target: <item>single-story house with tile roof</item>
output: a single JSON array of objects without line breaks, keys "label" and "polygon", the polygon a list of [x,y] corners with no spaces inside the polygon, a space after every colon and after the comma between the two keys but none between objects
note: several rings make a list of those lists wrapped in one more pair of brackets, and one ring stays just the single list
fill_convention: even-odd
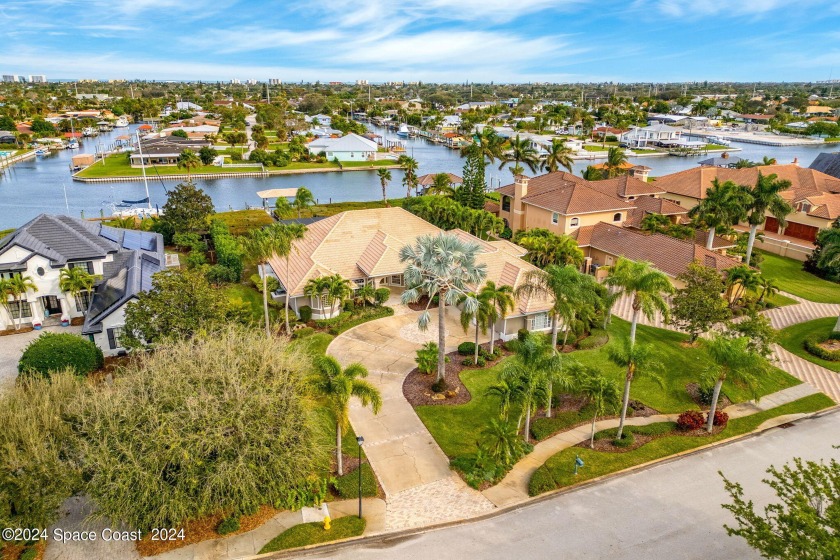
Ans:
[{"label": "single-story house with tile roof", "polygon": [[698,167],[659,177],[655,184],[667,193],[660,196],[690,210],[706,197],[706,192],[716,177],[720,182],[731,181],[742,185],[755,186],[759,172],[765,175],[776,174],[779,179],[790,181],[791,187],[780,194],[796,209],[787,219],[787,225],[782,229],[774,217],[768,215],[762,230],[771,234],[778,234],[812,243],[820,230],[830,227],[833,221],[840,216],[840,179],[831,176],[814,169],[803,168],[795,164],[784,164],[735,169],[707,166]]},{"label": "single-story house with tile roof", "polygon": [[809,168],[831,176],[840,180],[840,152],[836,152],[834,153],[820,153],[812,163]]},{"label": "single-story house with tile roof", "polygon": [[[437,235],[443,230],[399,207],[346,211],[310,224],[304,238],[295,242],[287,267],[285,258],[274,256],[269,260],[267,272],[279,280],[282,291],[274,296],[282,302],[288,295],[290,308],[298,313],[301,307],[308,306],[313,310],[313,318],[329,318],[331,311],[329,305],[320,299],[304,295],[305,285],[313,278],[337,274],[358,286],[371,284],[375,287],[388,287],[394,291],[402,291],[405,287],[403,273],[406,265],[398,260],[401,247],[414,243],[422,235]],[[477,261],[487,266],[487,280],[516,288],[522,284],[527,273],[538,269],[521,258],[526,253],[524,249],[508,241],[484,241],[462,230],[450,230],[452,234],[481,247]],[[501,337],[508,339],[514,337],[519,329],[546,330],[550,328],[548,311],[552,305],[548,299],[541,297],[517,298],[515,308],[504,321],[499,321],[496,328]]]},{"label": "single-story house with tile roof", "polygon": [[353,133],[351,133],[339,138],[319,138],[305,145],[311,155],[317,155],[324,152],[328,161],[336,159],[340,161],[367,161],[373,159],[378,149],[378,145],[373,141]]},{"label": "single-story house with tile roof", "polygon": [[129,160],[132,167],[139,167],[152,165],[161,166],[176,166],[180,156],[185,149],[189,149],[197,154],[203,147],[213,145],[209,141],[201,139],[185,139],[179,136],[164,136],[154,135],[140,140],[142,148],[131,153]]},{"label": "single-story house with tile roof", "polygon": [[[20,275],[30,277],[38,290],[28,290],[19,309],[14,301],[0,309],[0,329],[10,329],[16,325],[57,324],[84,317],[83,333],[99,346],[107,356],[124,351],[119,341],[124,323],[125,305],[139,293],[151,288],[151,275],[166,268],[162,235],[156,233],[114,228],[93,222],[60,215],[41,214],[0,241],[0,277],[7,278]],[[60,288],[61,270],[80,267],[99,278],[93,289],[76,297]]]},{"label": "single-story house with tile roof", "polygon": [[666,274],[675,287],[680,288],[684,286],[677,278],[693,261],[717,270],[722,274],[728,269],[740,265],[741,261],[707,249],[691,241],[686,241],[662,234],[648,234],[632,229],[601,222],[597,224],[580,228],[574,235],[579,247],[583,250],[586,259],[585,264],[587,270],[601,280],[608,274],[602,267],[613,266],[620,256],[632,260],[650,262],[656,268]]}]

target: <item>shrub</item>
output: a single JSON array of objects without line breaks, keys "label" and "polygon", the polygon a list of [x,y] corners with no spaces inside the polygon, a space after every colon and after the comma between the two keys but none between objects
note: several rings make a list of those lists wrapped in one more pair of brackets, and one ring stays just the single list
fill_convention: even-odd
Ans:
[{"label": "shrub", "polygon": [[468,358],[464,358],[461,363],[462,366],[469,366],[474,365],[474,359],[472,358],[466,357]]},{"label": "shrub", "polygon": [[557,485],[549,469],[545,465],[541,465],[533,474],[529,482],[528,488],[529,496],[533,497],[551,490],[555,489]]},{"label": "shrub", "polygon": [[218,525],[217,530],[218,535],[226,535],[240,530],[240,520],[239,516],[235,515],[226,518]]},{"label": "shrub", "polygon": [[217,264],[230,270],[229,274],[232,282],[237,282],[240,280],[243,268],[243,251],[241,245],[235,237],[231,235],[227,224],[219,220],[215,220],[211,223],[210,232],[212,242],[216,252],[216,260]]},{"label": "shrub", "polygon": [[484,357],[483,356],[479,356],[477,361],[476,362],[476,366],[479,367],[485,367],[486,363],[486,361]]},{"label": "shrub", "polygon": [[18,365],[18,371],[22,374],[49,377],[50,373],[70,368],[78,375],[84,376],[104,366],[104,359],[102,351],[92,342],[74,334],[46,332],[29,344],[25,349]]},{"label": "shrub", "polygon": [[[729,417],[727,413],[721,410],[716,410],[714,415],[713,426],[720,426],[724,427],[728,424]],[[708,415],[706,420],[708,422]]]},{"label": "shrub", "polygon": [[530,334],[528,330],[524,328],[518,330],[517,335],[519,342],[525,342],[529,335]]},{"label": "shrub", "polygon": [[381,287],[376,289],[374,294],[374,298],[376,305],[382,305],[387,302],[390,297],[391,292],[389,288],[385,287]]},{"label": "shrub", "polygon": [[713,386],[706,387],[702,385],[698,387],[698,394],[699,400],[701,404],[709,406],[713,400],[714,388]]},{"label": "shrub", "polygon": [[38,556],[38,549],[34,546],[27,548],[23,551],[18,560],[35,560]]},{"label": "shrub", "polygon": [[355,311],[356,307],[354,301],[351,299],[349,299],[343,302],[343,310],[349,312]]},{"label": "shrub", "polygon": [[806,337],[803,342],[805,349],[813,355],[819,358],[830,361],[840,361],[840,350],[829,350],[819,345],[829,339],[828,335],[818,333],[814,333]]},{"label": "shrub", "polygon": [[239,277],[234,275],[233,270],[218,264],[208,267],[205,273],[205,277],[209,283],[216,285],[227,283],[238,282]]},{"label": "shrub", "polygon": [[474,355],[475,351],[475,344],[472,342],[462,342],[458,347],[458,353],[465,356]]},{"label": "shrub", "polygon": [[431,374],[437,369],[438,345],[433,342],[428,342],[424,344],[422,348],[417,350],[415,360],[418,366],[418,370],[422,373],[427,374]]},{"label": "shrub", "polygon": [[[344,499],[358,498],[358,471],[355,470],[335,479],[332,485],[338,495]],[[376,479],[372,470],[368,463],[361,464],[362,486],[362,497],[376,497],[378,490]]]},{"label": "shrub", "polygon": [[682,430],[687,431],[695,430],[703,427],[705,423],[704,415],[700,411],[692,410],[688,410],[678,416],[677,427]]},{"label": "shrub", "polygon": [[294,330],[292,334],[292,338],[299,339],[307,337],[315,333],[315,329],[311,327],[305,327],[303,328]]},{"label": "shrub", "polygon": [[622,435],[622,438],[618,439],[613,439],[612,443],[615,447],[624,448],[632,446],[636,442],[632,431],[629,430],[625,430]]},{"label": "shrub", "polygon": [[600,329],[591,329],[589,335],[577,343],[577,348],[581,350],[587,350],[601,347],[609,341],[609,337],[607,331]]},{"label": "shrub", "polygon": [[187,267],[191,269],[200,267],[203,265],[207,264],[207,259],[205,253],[197,250],[193,250],[189,252],[186,258]]},{"label": "shrub", "polygon": [[298,314],[302,322],[309,322],[312,318],[312,310],[310,306],[303,306],[298,309]]}]

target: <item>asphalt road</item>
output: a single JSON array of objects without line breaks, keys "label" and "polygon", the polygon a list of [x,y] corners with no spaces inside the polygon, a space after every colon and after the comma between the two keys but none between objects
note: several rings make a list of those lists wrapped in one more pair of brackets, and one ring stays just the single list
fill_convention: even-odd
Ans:
[{"label": "asphalt road", "polygon": [[727,536],[721,525],[732,518],[721,506],[727,499],[718,470],[744,486],[747,495],[760,507],[773,497],[772,491],[760,482],[770,464],[779,466],[794,457],[813,460],[833,458],[840,459],[840,450],[831,447],[840,444],[840,413],[831,413],[818,418],[801,420],[787,429],[777,428],[752,438],[694,455],[560,496],[490,519],[417,535],[337,549],[306,557],[357,560],[398,558],[402,560],[471,558],[478,559],[646,559],[751,559],[760,557],[739,538]]}]

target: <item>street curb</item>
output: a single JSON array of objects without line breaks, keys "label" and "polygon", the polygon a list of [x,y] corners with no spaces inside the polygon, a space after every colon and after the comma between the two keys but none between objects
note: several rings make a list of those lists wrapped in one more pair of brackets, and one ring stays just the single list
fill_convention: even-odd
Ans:
[{"label": "street curb", "polygon": [[[367,536],[353,537],[321,545],[311,545],[281,552],[243,557],[236,560],[276,560],[299,557],[307,557],[317,554],[322,554],[355,545],[403,539],[434,531],[481,521],[522,509],[547,501],[561,495],[575,492],[614,478],[625,476],[639,472],[714,448],[721,447],[751,438],[757,437],[780,426],[774,426],[756,430],[662,458],[601,476],[569,487],[553,490],[527,500],[527,501],[497,509],[483,515],[426,526]],[[822,417],[831,414],[840,413],[840,404],[808,414],[791,422],[796,423]]]}]

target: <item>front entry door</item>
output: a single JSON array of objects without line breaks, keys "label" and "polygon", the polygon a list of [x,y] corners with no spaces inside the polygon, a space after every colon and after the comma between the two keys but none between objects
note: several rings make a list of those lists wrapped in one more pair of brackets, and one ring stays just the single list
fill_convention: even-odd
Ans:
[{"label": "front entry door", "polygon": [[45,312],[44,316],[61,315],[62,311],[60,303],[57,296],[49,295],[51,296],[42,296],[41,298]]}]

